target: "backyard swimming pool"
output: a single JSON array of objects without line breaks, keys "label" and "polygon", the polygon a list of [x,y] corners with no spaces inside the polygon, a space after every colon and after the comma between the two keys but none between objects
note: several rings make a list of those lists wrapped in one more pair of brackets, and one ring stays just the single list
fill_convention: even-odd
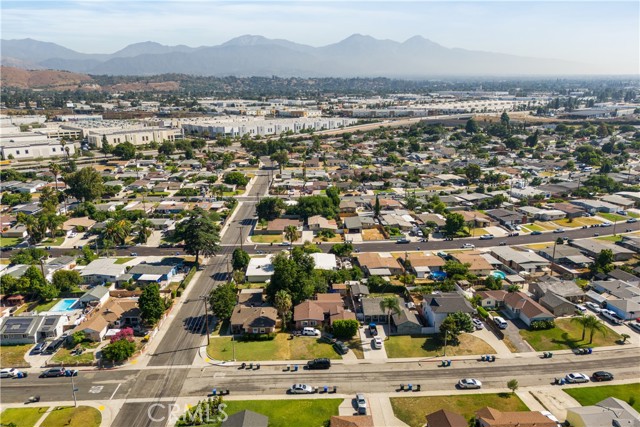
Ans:
[{"label": "backyard swimming pool", "polygon": [[52,312],[60,312],[71,311],[77,309],[73,307],[76,303],[77,303],[78,299],[74,299],[73,298],[69,299],[63,299],[56,303],[52,308],[47,311]]},{"label": "backyard swimming pool", "polygon": [[502,280],[503,280],[506,278],[506,274],[504,272],[497,270],[493,271],[492,270],[491,274],[493,277],[498,278]]}]

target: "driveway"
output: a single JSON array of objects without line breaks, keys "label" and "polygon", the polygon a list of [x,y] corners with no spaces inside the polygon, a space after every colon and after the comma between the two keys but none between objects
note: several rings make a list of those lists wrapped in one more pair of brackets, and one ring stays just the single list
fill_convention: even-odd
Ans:
[{"label": "driveway", "polygon": [[526,329],[526,325],[522,321],[518,319],[510,319],[503,317],[506,321],[508,325],[508,327],[502,331],[506,338],[507,336],[517,349],[517,352],[530,352],[535,351],[521,336],[518,331],[521,329]]},{"label": "driveway", "polygon": [[387,336],[387,330],[385,325],[378,325],[378,335],[383,341],[383,348],[379,349],[374,349],[371,344],[373,339],[368,330],[368,325],[366,325],[359,329],[359,333],[362,344],[362,347],[365,360],[386,360],[387,356],[386,351],[384,346],[384,342]]},{"label": "driveway", "polygon": [[510,357],[512,354],[508,347],[506,345],[503,340],[499,339],[493,331],[486,327],[484,328],[473,332],[473,336],[481,339],[489,345],[495,349],[497,356],[505,356]]}]

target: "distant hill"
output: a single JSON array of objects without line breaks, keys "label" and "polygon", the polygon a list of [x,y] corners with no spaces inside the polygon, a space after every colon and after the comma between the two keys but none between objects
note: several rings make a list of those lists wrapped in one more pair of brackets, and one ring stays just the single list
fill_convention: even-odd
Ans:
[{"label": "distant hill", "polygon": [[209,76],[229,76],[336,77],[376,77],[417,78],[437,76],[531,75],[586,74],[597,72],[587,66],[563,60],[533,58],[479,51],[447,48],[420,36],[415,36],[403,42],[376,39],[369,36],[355,34],[339,42],[321,47],[314,47],[279,39],[269,39],[261,36],[249,35],[238,37],[216,46],[189,47],[184,45],[168,46],[149,41],[130,45],[112,54],[87,54],[76,52],[59,45],[29,39],[19,40],[1,40],[2,64],[31,69],[48,68],[98,75],[155,75],[165,73],[178,73]]},{"label": "distant hill", "polygon": [[92,82],[91,76],[66,71],[48,70],[27,70],[11,67],[0,67],[0,68],[0,82],[4,87],[29,88],[45,88],[68,89],[76,88],[79,85],[87,84]]}]

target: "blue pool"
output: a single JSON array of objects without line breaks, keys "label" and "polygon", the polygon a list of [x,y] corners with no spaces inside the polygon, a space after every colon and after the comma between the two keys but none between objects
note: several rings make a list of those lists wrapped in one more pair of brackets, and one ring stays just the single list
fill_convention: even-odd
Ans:
[{"label": "blue pool", "polygon": [[498,278],[502,280],[503,280],[506,278],[506,274],[504,272],[497,270],[493,271],[492,270],[491,274],[493,277]]},{"label": "blue pool", "polygon": [[75,309],[73,306],[77,303],[78,299],[72,299],[74,298],[70,299],[63,299],[56,303],[52,308],[47,311],[52,312],[60,312],[71,311]]}]

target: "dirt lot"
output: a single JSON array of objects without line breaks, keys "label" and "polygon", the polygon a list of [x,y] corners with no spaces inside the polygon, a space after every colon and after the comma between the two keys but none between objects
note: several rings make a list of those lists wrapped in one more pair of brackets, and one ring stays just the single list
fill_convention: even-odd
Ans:
[{"label": "dirt lot", "polygon": [[381,232],[377,229],[364,229],[366,230],[362,230],[363,240],[366,241],[372,241],[385,240],[384,237]]}]

